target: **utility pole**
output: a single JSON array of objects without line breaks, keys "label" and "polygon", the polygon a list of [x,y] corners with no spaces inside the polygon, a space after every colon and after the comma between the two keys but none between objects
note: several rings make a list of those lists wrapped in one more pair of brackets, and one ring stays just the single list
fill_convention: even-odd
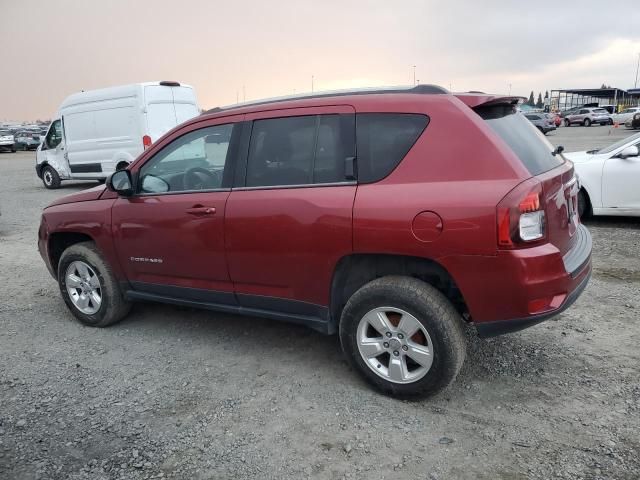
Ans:
[{"label": "utility pole", "polygon": [[239,92],[237,89],[236,94],[236,104],[240,103],[239,102]]},{"label": "utility pole", "polygon": [[311,78],[311,91],[313,94],[314,90],[314,75],[312,75]]},{"label": "utility pole", "polygon": [[509,91],[508,95],[510,96],[511,95],[512,85],[511,83],[507,84],[509,85]]},{"label": "utility pole", "polygon": [[638,73],[640,69],[640,53],[638,53],[638,60],[637,64],[636,73],[635,79],[634,88],[637,88],[638,80]]},{"label": "utility pole", "polygon": [[415,87],[416,83],[416,65],[413,65],[413,84]]},{"label": "utility pole", "polygon": [[245,86],[244,84],[242,88],[243,92],[243,102],[246,102],[246,91]]}]

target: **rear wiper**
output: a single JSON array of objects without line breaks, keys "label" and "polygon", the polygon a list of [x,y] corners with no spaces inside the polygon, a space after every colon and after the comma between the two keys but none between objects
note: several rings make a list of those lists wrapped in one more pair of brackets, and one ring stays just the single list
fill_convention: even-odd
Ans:
[{"label": "rear wiper", "polygon": [[594,150],[590,150],[585,153],[589,154],[597,154],[599,151],[599,149],[592,149]]},{"label": "rear wiper", "polygon": [[555,156],[562,153],[564,151],[564,147],[560,145],[560,146],[557,147],[551,152],[553,156]]}]

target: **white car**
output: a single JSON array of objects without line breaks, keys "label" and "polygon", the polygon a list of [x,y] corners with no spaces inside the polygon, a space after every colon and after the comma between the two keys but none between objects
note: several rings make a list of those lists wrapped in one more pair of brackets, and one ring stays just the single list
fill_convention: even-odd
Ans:
[{"label": "white car", "polygon": [[618,123],[620,125],[624,124],[633,117],[633,115],[640,112],[640,107],[631,107],[625,109],[619,113],[612,115],[612,120],[613,118],[614,123]]},{"label": "white car", "polygon": [[16,151],[14,137],[9,130],[0,130],[0,151],[4,150],[7,151],[14,152]]},{"label": "white car", "polygon": [[578,175],[581,186],[578,197],[578,210],[581,218],[591,215],[607,215],[640,216],[640,133],[628,137],[605,148],[591,151],[566,153],[563,155],[574,163],[575,170]]}]

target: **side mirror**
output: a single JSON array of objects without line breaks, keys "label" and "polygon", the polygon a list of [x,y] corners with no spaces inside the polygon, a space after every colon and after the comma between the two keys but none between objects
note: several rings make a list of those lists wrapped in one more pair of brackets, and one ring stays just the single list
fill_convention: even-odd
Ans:
[{"label": "side mirror", "polygon": [[107,181],[107,185],[108,189],[117,193],[122,196],[131,196],[133,193],[132,181],[130,173],[128,170],[119,170],[112,174]]},{"label": "side mirror", "polygon": [[638,157],[639,155],[639,150],[637,146],[630,146],[625,148],[617,155],[621,158],[625,159],[629,157]]}]

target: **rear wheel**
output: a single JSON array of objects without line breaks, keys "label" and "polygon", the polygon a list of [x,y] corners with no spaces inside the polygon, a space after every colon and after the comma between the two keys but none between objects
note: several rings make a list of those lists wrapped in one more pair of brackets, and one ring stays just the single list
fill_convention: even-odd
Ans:
[{"label": "rear wheel", "polygon": [[340,322],[340,339],[343,350],[351,364],[368,382],[383,393],[403,398],[419,398],[435,394],[450,384],[456,377],[464,361],[466,349],[462,321],[456,310],[443,294],[427,283],[411,277],[390,276],[377,279],[360,288],[349,300],[343,311]]},{"label": "rear wheel", "polygon": [[55,189],[59,188],[61,183],[60,178],[56,170],[47,164],[42,170],[42,179],[44,186],[48,189]]},{"label": "rear wheel", "polygon": [[592,126],[591,125],[591,120],[587,118],[583,120],[583,126],[588,127]]},{"label": "rear wheel", "polygon": [[585,219],[590,217],[592,213],[591,207],[590,200],[587,193],[584,189],[581,189],[578,194],[578,213],[580,219]]},{"label": "rear wheel", "polygon": [[564,123],[563,121],[565,127],[569,127],[570,125],[570,121],[568,119],[564,119]]},{"label": "rear wheel", "polygon": [[58,267],[58,279],[60,291],[65,302],[73,314],[84,324],[95,327],[105,327],[117,322],[126,316],[130,309],[131,305],[124,297],[116,278],[93,242],[84,242],[73,245],[65,250],[60,259]]}]

